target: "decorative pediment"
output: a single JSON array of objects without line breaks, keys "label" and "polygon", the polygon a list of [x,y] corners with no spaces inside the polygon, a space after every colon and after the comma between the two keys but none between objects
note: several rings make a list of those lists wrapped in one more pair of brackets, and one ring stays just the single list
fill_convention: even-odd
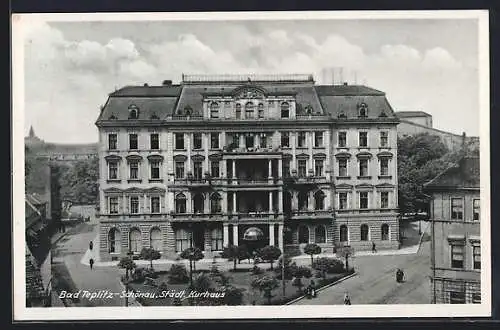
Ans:
[{"label": "decorative pediment", "polygon": [[212,154],[208,156],[209,160],[218,161],[216,160],[221,160],[222,158],[222,154],[220,153],[214,153],[216,154]]},{"label": "decorative pediment", "polygon": [[245,85],[247,86],[242,86],[237,88],[233,90],[232,94],[234,98],[239,99],[259,99],[264,98],[267,93],[265,89],[259,86],[253,85]]},{"label": "decorative pediment", "polygon": [[284,153],[282,157],[284,159],[288,159],[288,160],[293,158],[293,155],[292,154]]},{"label": "decorative pediment", "polygon": [[339,184],[335,186],[335,189],[338,190],[351,190],[353,189],[353,185],[345,184],[347,183],[341,183],[343,184]]},{"label": "decorative pediment", "polygon": [[108,155],[104,157],[106,161],[121,161],[122,159],[122,157],[118,155]]},{"label": "decorative pediment", "polygon": [[304,153],[300,153],[302,154],[297,155],[296,158],[299,159],[309,159],[309,155]]},{"label": "decorative pediment", "polygon": [[130,162],[136,161],[140,161],[144,158],[142,156],[138,155],[129,155],[127,156],[126,157],[127,161]]},{"label": "decorative pediment", "polygon": [[191,159],[194,161],[201,161],[205,160],[205,156],[198,154],[191,156]]},{"label": "decorative pediment", "polygon": [[365,184],[359,184],[354,187],[358,190],[372,190],[374,186],[373,185],[364,183]]},{"label": "decorative pediment", "polygon": [[108,188],[102,189],[104,190],[102,191],[108,194],[112,193],[117,194],[121,194],[124,192],[120,189],[115,187],[112,187]]},{"label": "decorative pediment", "polygon": [[155,154],[147,156],[148,160],[153,161],[163,161],[164,157],[161,155],[158,154]]},{"label": "decorative pediment", "polygon": [[186,156],[182,154],[178,154],[180,155],[176,155],[173,157],[174,161],[185,161],[187,160],[187,156]]},{"label": "decorative pediment", "polygon": [[313,155],[313,158],[316,159],[326,159],[326,154],[322,153],[317,153]]},{"label": "decorative pediment", "polygon": [[144,192],[151,194],[163,194],[167,191],[165,189],[158,187],[150,187],[152,188],[144,189]]},{"label": "decorative pediment", "polygon": [[376,187],[378,189],[391,189],[391,190],[395,188],[396,186],[392,184],[387,183],[383,183],[381,184],[377,184]]},{"label": "decorative pediment", "polygon": [[351,156],[351,154],[346,152],[342,152],[335,154],[335,157],[338,158],[350,158]]},{"label": "decorative pediment", "polygon": [[361,152],[355,155],[357,156],[355,157],[360,158],[372,158],[372,154],[368,152]]},{"label": "decorative pediment", "polygon": [[392,158],[393,156],[393,154],[391,152],[387,151],[382,151],[377,154],[377,157],[382,158]]},{"label": "decorative pediment", "polygon": [[136,187],[132,187],[125,189],[125,192],[129,194],[140,194],[144,192],[144,190]]},{"label": "decorative pediment", "polygon": [[465,236],[463,235],[458,235],[450,234],[452,235],[448,235],[447,239],[450,243],[457,244],[465,244]]}]

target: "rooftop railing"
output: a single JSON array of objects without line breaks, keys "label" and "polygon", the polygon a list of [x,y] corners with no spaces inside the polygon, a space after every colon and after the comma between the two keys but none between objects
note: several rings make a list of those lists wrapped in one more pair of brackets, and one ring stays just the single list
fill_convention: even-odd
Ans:
[{"label": "rooftop railing", "polygon": [[195,74],[182,74],[182,83],[210,83],[233,82],[260,81],[259,82],[265,81],[266,82],[314,82],[314,78],[312,74],[215,74],[211,75]]}]

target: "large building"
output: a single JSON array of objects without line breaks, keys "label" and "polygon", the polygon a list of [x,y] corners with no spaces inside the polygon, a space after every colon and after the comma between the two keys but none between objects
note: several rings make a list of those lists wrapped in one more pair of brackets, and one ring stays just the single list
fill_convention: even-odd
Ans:
[{"label": "large building", "polygon": [[397,118],[383,92],[365,86],[337,85],[316,85],[311,75],[285,75],[244,76],[228,75],[184,75],[179,85],[166,80],[161,86],[128,86],[111,93],[96,123],[99,129],[100,193],[100,260],[115,260],[130,251],[138,253],[142,247],[152,247],[161,251],[164,257],[170,257],[192,245],[200,248],[209,256],[230,244],[238,245],[245,244],[251,249],[266,245],[275,245],[284,250],[299,252],[301,247],[310,242],[318,243],[326,251],[348,244],[355,249],[369,249],[374,241],[379,249],[396,249],[399,245],[399,226],[397,218]]},{"label": "large building", "polygon": [[432,296],[432,303],[449,303],[453,304],[480,303],[481,299],[480,273],[481,267],[480,224],[480,190],[479,157],[465,157],[456,165],[451,167],[425,185],[425,190],[432,195],[431,207],[432,235],[431,259],[432,275],[431,280]]}]

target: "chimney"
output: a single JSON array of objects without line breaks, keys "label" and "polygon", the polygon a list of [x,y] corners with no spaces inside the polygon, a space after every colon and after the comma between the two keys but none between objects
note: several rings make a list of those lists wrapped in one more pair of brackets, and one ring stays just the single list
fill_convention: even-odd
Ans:
[{"label": "chimney", "polygon": [[172,84],[172,80],[164,80],[162,84],[164,86],[171,86]]}]

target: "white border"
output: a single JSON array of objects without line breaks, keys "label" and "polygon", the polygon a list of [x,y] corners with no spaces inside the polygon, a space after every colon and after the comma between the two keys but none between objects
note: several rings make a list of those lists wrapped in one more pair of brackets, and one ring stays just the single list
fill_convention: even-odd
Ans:
[{"label": "white border", "polygon": [[[461,11],[368,11],[316,12],[312,11],[292,12],[224,12],[202,13],[86,13],[42,14],[12,14],[12,60],[13,110],[12,114],[13,146],[13,261],[14,266],[13,307],[13,320],[89,320],[164,319],[220,319],[293,318],[333,318],[358,317],[362,318],[409,317],[474,317],[491,316],[490,216],[489,93],[489,32],[488,11],[484,10]],[[138,307],[30,308],[25,308],[24,219],[24,62],[23,27],[27,24],[45,21],[64,21],[68,22],[91,21],[171,21],[204,20],[208,21],[239,20],[313,20],[373,19],[477,19],[479,38],[479,89],[481,167],[481,242],[482,264],[481,277],[482,303],[475,305],[387,305],[267,306],[202,307]]]}]

